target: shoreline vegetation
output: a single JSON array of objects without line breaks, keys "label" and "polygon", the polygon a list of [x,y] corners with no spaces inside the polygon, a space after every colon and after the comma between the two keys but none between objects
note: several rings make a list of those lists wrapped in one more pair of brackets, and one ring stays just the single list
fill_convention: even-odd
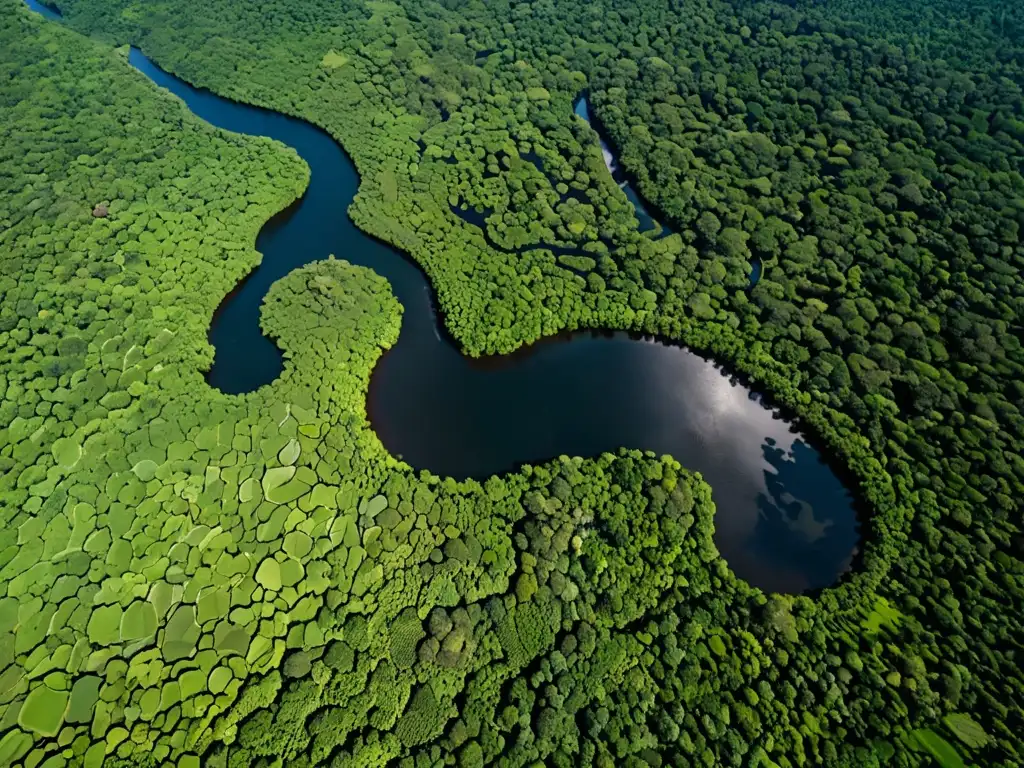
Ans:
[{"label": "shoreline vegetation", "polygon": [[[304,187],[303,164],[276,145],[207,129],[137,80],[106,46],[34,19],[13,0],[2,0],[0,61],[11,71],[0,128],[33,152],[4,150],[0,408],[0,509],[4,522],[0,609],[0,758],[15,766],[49,760],[119,765],[394,764],[803,765],[1015,765],[1021,761],[1020,638],[1021,348],[1008,328],[1019,327],[1021,183],[1019,8],[985,17],[936,1],[928,39],[909,46],[881,0],[836,13],[777,4],[549,8],[545,24],[513,23],[515,8],[448,10],[396,4],[249,7],[227,0],[152,10],[84,0],[61,4],[69,24],[116,43],[138,42],[163,65],[237,99],[318,117],[349,150],[364,180],[351,211],[356,222],[424,263],[454,334],[470,351],[501,351],[599,316],[614,326],[676,337],[749,374],[818,429],[860,476],[873,510],[863,561],[854,577],[815,596],[766,595],[736,579],[715,549],[709,487],[674,462],[634,451],[558,461],[479,484],[400,472],[366,424],[363,398],[374,361],[399,337],[400,307],[382,279],[342,261],[315,262],[274,284],[263,320],[289,358],[281,381],[238,402],[203,387],[198,371],[211,354],[202,320],[259,257],[251,247],[257,227]],[[631,239],[637,220],[586,165],[602,162],[559,116],[586,82],[642,194],[664,207],[677,234],[660,244]],[[612,239],[628,258],[584,280],[534,251],[516,257],[487,250],[442,210],[457,203],[503,210],[501,242]],[[592,205],[564,204],[513,157],[540,143]],[[773,267],[748,295],[742,268],[756,249]],[[875,36],[843,20],[865,14]],[[501,50],[477,65],[473,50]]]}]

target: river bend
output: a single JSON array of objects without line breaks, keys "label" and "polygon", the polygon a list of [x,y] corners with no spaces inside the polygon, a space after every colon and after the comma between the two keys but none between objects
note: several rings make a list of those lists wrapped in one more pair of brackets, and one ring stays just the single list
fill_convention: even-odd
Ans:
[{"label": "river bend", "polygon": [[[193,87],[157,67],[134,48],[128,61],[152,81],[180,97],[194,114],[221,129],[275,139],[294,148],[311,168],[310,186],[301,201],[265,224],[256,241],[264,261],[220,305],[209,332],[216,356],[209,383],[227,393],[250,391],[275,379],[282,369],[281,353],[259,330],[259,307],[270,285],[296,268],[330,254],[370,268],[388,279],[405,312],[399,342],[376,364],[367,405],[370,421],[386,448],[413,466],[444,475],[479,478],[561,455],[591,456],[625,446],[673,455],[683,466],[700,472],[714,490],[716,544],[737,575],[766,590],[796,592],[830,585],[848,568],[858,548],[859,526],[851,494],[808,440],[752,392],[710,362],[681,347],[618,333],[575,332],[546,339],[510,355],[473,360],[462,355],[439,326],[431,288],[423,272],[401,253],[360,232],[344,214],[359,186],[356,170],[339,145],[314,125],[271,111],[235,103]],[[654,224],[636,193],[628,188],[644,228]],[[614,170],[614,156],[605,144],[610,170]],[[585,119],[586,102],[576,110]]]}]

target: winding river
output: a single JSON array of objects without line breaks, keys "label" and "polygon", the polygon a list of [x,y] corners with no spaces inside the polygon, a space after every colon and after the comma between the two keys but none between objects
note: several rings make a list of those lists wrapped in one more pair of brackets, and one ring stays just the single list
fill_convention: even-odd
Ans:
[{"label": "winding river", "polygon": [[[796,592],[827,586],[849,567],[858,547],[859,526],[851,494],[809,441],[760,398],[710,362],[681,347],[619,333],[576,332],[545,339],[511,355],[476,360],[462,356],[438,323],[431,288],[420,268],[397,251],[362,233],[343,215],[359,186],[356,169],[335,141],[311,124],[266,110],[232,102],[189,85],[159,68],[134,48],[128,61],[150,80],[181,98],[194,114],[217,127],[245,134],[268,136],[294,148],[311,168],[311,182],[303,199],[265,224],[256,241],[264,262],[226,298],[214,317],[209,334],[217,354],[209,383],[227,393],[248,392],[274,380],[282,369],[281,352],[259,332],[260,302],[271,284],[297,267],[332,254],[370,268],[387,278],[405,310],[399,342],[381,358],[371,378],[368,417],[384,445],[411,465],[443,475],[482,477],[560,455],[593,456],[625,445],[673,455],[687,468],[699,471],[714,489],[716,544],[737,574],[765,590]],[[632,195],[643,229],[655,226],[635,191]],[[54,12],[28,0],[30,6],[52,17]]]}]

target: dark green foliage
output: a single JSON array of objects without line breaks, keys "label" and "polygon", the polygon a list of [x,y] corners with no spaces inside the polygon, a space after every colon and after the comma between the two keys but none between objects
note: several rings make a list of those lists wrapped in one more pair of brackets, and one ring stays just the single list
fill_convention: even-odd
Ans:
[{"label": "dark green foliage", "polygon": [[416,649],[419,642],[425,635],[421,622],[413,608],[407,608],[393,623],[390,629],[391,637],[390,643],[391,659],[398,668],[403,669],[411,668],[416,660]]},{"label": "dark green foliage", "polygon": [[442,712],[430,684],[425,684],[412,695],[409,706],[398,722],[395,728],[395,733],[405,746],[412,747],[427,742],[438,735],[440,730],[447,718]]},{"label": "dark green foliage", "polygon": [[352,670],[355,654],[349,645],[341,641],[335,640],[328,647],[324,657],[324,662],[335,671],[341,673],[346,673]]}]

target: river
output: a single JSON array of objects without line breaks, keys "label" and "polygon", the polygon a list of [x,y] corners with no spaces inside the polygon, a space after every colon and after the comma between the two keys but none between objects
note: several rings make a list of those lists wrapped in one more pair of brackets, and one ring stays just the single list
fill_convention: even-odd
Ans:
[{"label": "river", "polygon": [[592,456],[626,446],[672,455],[686,468],[700,472],[714,490],[716,544],[737,575],[766,590],[796,592],[828,586],[849,568],[859,543],[859,524],[852,496],[815,447],[761,397],[706,360],[682,347],[620,333],[576,332],[545,339],[510,355],[473,359],[463,356],[441,327],[430,286],[421,270],[401,253],[361,233],[344,214],[359,185],[356,170],[339,145],[314,125],[270,111],[229,101],[170,76],[133,47],[128,61],[151,81],[180,97],[194,114],[221,129],[273,138],[294,148],[311,168],[310,186],[301,201],[265,224],[256,241],[264,262],[224,299],[211,324],[210,339],[217,352],[209,383],[227,393],[248,392],[273,381],[281,371],[281,352],[259,332],[259,306],[270,285],[297,267],[330,254],[370,268],[388,279],[405,312],[399,341],[379,362],[372,375],[367,409],[370,421],[385,447],[415,468],[458,477],[483,477],[561,455]]}]

